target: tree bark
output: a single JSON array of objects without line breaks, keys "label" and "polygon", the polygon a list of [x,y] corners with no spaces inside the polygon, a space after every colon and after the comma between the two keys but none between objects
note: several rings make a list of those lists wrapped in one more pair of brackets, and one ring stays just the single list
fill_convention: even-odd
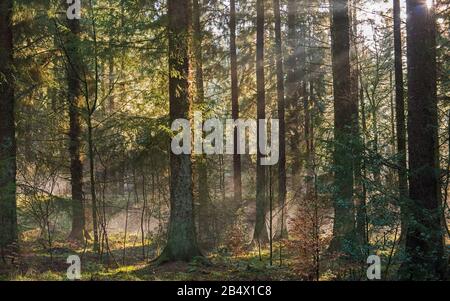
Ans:
[{"label": "tree bark", "polygon": [[436,75],[436,34],[434,9],[427,7],[427,0],[407,0],[407,50],[408,72],[408,127],[409,181],[409,200],[407,205],[408,221],[408,227],[406,237],[406,257],[400,269],[400,274],[402,279],[417,280],[444,279],[445,270],[443,232],[441,218],[441,209],[439,177],[438,148],[438,125]]},{"label": "tree bark", "polygon": [[[356,155],[354,168],[355,194],[355,208],[356,222],[355,227],[357,240],[361,247],[362,252],[358,254],[361,258],[364,265],[366,260],[368,240],[367,237],[367,227],[366,223],[367,219],[364,181],[363,177],[364,165],[363,151],[364,151],[364,126],[362,130],[359,125],[359,120],[361,117],[361,121],[365,119],[364,112],[358,110],[357,132],[356,141]],[[352,99],[357,101],[359,104],[359,100],[364,101],[363,89],[362,84],[360,63],[359,58],[358,39],[358,25],[356,0],[352,0],[353,7],[351,15],[351,63],[352,61],[351,76]]]},{"label": "tree bark", "polygon": [[[211,245],[209,203],[208,172],[206,155],[202,155],[197,158],[198,182],[198,236],[200,244],[204,247],[209,248]],[[203,67],[202,42],[202,32],[200,20],[201,12],[201,7],[198,0],[193,0],[192,12],[193,22],[193,48],[195,69],[196,98],[195,102],[199,110],[203,111],[204,103],[205,99],[204,94]]]},{"label": "tree bark", "polygon": [[14,109],[15,105],[14,90],[13,44],[12,21],[13,2],[10,0],[0,1],[0,72],[1,76],[0,81],[0,241],[1,255],[4,261],[4,256],[13,250],[14,245],[18,238],[16,203],[16,151],[15,128],[15,118]]},{"label": "tree bark", "polygon": [[[253,239],[254,242],[260,244],[264,244],[268,242],[268,237],[265,218],[266,219],[267,204],[266,195],[266,167],[261,164],[261,160],[262,154],[260,150],[259,145],[261,139],[260,134],[260,126],[258,121],[257,143],[258,147],[257,157],[256,178],[256,221]],[[265,19],[264,4],[264,0],[257,0],[256,3],[257,14],[256,23],[256,70],[257,92],[257,120],[266,119],[265,110],[265,99],[264,50],[264,25]]]},{"label": "tree bark", "polygon": [[273,6],[275,26],[275,49],[276,63],[277,85],[277,102],[278,108],[279,130],[279,151],[278,174],[278,205],[281,210],[281,217],[280,238],[285,237],[287,233],[285,215],[286,210],[285,206],[287,189],[286,191],[286,152],[285,133],[286,129],[285,122],[285,96],[283,62],[283,60],[281,26],[280,5],[279,0],[273,0]]},{"label": "tree bark", "polygon": [[[284,133],[288,130],[288,135],[290,150],[293,155],[292,161],[289,165],[291,170],[292,180],[291,182],[294,188],[297,184],[294,176],[297,172],[300,166],[299,159],[299,150],[298,145],[299,141],[298,124],[300,123],[298,111],[298,101],[299,97],[298,92],[298,68],[297,64],[298,54],[298,48],[299,38],[297,33],[298,9],[298,2],[295,0],[289,0],[287,4],[287,29],[288,31],[286,45],[287,50],[286,67],[286,75],[285,90],[286,94],[285,101],[287,110]],[[278,227],[276,235],[279,237],[282,236],[287,237],[287,228],[285,216],[283,216]]]},{"label": "tree bark", "polygon": [[[236,0],[230,0],[230,41],[231,85],[232,118],[236,121],[239,117],[239,98],[238,75],[237,70],[236,37]],[[241,204],[242,200],[242,187],[241,164],[241,156],[238,152],[237,143],[237,129],[234,129],[233,137],[234,141],[233,169],[234,173],[233,183],[234,187],[234,200],[237,205]]]},{"label": "tree bark", "polygon": [[87,84],[87,77],[84,78],[85,90],[86,121],[87,125],[87,134],[88,154],[89,166],[90,188],[92,207],[93,239],[94,237],[93,246],[93,251],[101,255],[98,224],[99,216],[97,201],[95,168],[94,139],[94,133],[93,116],[98,108],[99,101],[98,97],[99,73],[98,51],[97,36],[96,22],[94,8],[92,0],[89,0],[90,15],[92,30],[94,65],[93,100],[91,104],[90,99],[90,89]]},{"label": "tree bark", "polygon": [[80,241],[84,240],[83,232],[85,228],[85,220],[83,198],[83,186],[82,182],[83,172],[83,166],[80,158],[81,140],[81,127],[80,114],[82,97],[81,69],[81,60],[78,49],[80,42],[80,37],[81,29],[79,20],[75,19],[71,20],[66,20],[69,32],[66,38],[66,50],[68,62],[66,71],[68,92],[67,96],[69,115],[69,144],[70,166],[71,183],[72,205],[72,229],[69,238]]},{"label": "tree bark", "polygon": [[305,182],[306,186],[305,200],[308,202],[313,202],[314,194],[314,171],[312,147],[313,139],[312,135],[313,131],[312,118],[313,118],[311,108],[312,110],[312,102],[314,90],[313,84],[311,81],[308,86],[309,96],[304,98],[304,116],[305,114],[304,125],[305,130],[304,134],[305,144],[306,172],[306,178]]},{"label": "tree bark", "polygon": [[342,254],[350,254],[352,250],[352,245],[354,241],[354,229],[353,182],[354,147],[357,129],[358,101],[353,98],[351,86],[350,57],[349,21],[348,0],[331,0],[332,16],[332,59],[334,102],[334,190],[333,200],[334,210],[333,238],[330,247],[331,250],[336,251]]},{"label": "tree bark", "polygon": [[[164,250],[158,260],[159,264],[170,261],[190,261],[195,257],[201,255],[197,242],[193,208],[192,183],[192,173],[191,154],[186,154],[176,155],[170,151],[170,218],[169,222],[167,243]],[[189,69],[190,65],[188,52],[189,38],[189,30],[191,15],[190,0],[168,0],[168,28],[169,50],[169,89],[170,121],[181,118],[188,119],[190,110],[189,75]]]},{"label": "tree bark", "polygon": [[406,136],[405,113],[403,77],[402,48],[400,8],[400,0],[393,0],[394,28],[394,42],[395,64],[395,106],[396,128],[398,163],[399,168],[398,171],[398,186],[401,214],[401,241],[404,241],[407,230],[407,218],[404,204],[407,200],[408,195],[408,191],[406,157]]},{"label": "tree bark", "polygon": [[287,4],[287,11],[288,15],[287,19],[288,35],[287,46],[289,53],[286,64],[287,69],[286,88],[286,99],[288,107],[287,121],[286,124],[289,134],[289,143],[292,157],[290,165],[291,173],[291,182],[293,187],[298,187],[300,180],[298,176],[301,168],[300,143],[301,139],[300,128],[303,106],[300,100],[303,92],[302,85],[304,78],[304,71],[306,57],[303,43],[306,39],[305,29],[304,25],[300,23],[300,3],[296,0],[289,0]]}]

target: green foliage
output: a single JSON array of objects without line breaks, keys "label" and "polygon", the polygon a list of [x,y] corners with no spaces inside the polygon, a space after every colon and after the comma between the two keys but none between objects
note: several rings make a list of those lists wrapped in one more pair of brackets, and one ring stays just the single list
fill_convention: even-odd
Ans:
[{"label": "green foliage", "polygon": [[[358,133],[340,140],[334,137],[333,100],[328,0],[301,1],[294,23],[296,41],[291,41],[287,26],[286,0],[282,1],[282,37],[285,74],[293,54],[296,75],[295,96],[286,106],[286,129],[288,180],[287,207],[289,238],[274,243],[276,253],[282,247],[283,266],[269,266],[267,247],[263,246],[261,254],[248,248],[252,233],[255,196],[255,156],[241,156],[243,176],[243,202],[237,205],[233,200],[231,186],[233,174],[232,157],[225,155],[207,157],[208,179],[209,252],[189,263],[155,267],[147,262],[158,256],[166,241],[170,188],[169,159],[171,131],[169,123],[167,13],[166,0],[93,1],[93,7],[83,1],[80,40],[63,41],[70,34],[60,0],[32,1],[14,0],[14,36],[18,201],[19,225],[24,252],[30,251],[31,257],[23,263],[25,272],[12,271],[0,272],[0,279],[35,280],[65,280],[64,254],[52,254],[53,249],[67,247],[87,256],[83,268],[83,279],[104,280],[192,280],[224,280],[315,279],[313,258],[319,256],[320,280],[361,278],[361,263],[367,254],[380,254],[383,264],[383,276],[394,280],[400,263],[406,260],[400,235],[400,204],[411,200],[399,198],[397,172],[400,157],[395,146],[394,87],[391,78],[393,67],[393,44],[391,12],[385,1],[356,1],[357,14],[354,40],[358,53],[358,61],[351,62],[360,74]],[[80,158],[83,164],[83,198],[86,214],[87,233],[91,230],[91,184],[98,194],[102,257],[96,257],[88,251],[91,241],[70,245],[65,240],[70,232],[72,208],[68,130],[69,125],[66,69],[71,63],[67,55],[68,46],[78,49],[82,67],[81,146]],[[223,119],[231,117],[228,6],[226,1],[204,1],[201,19],[205,102],[191,107],[203,112],[204,118],[216,117]],[[333,220],[333,200],[343,201],[332,175],[346,170],[355,170],[355,186],[350,201],[363,200],[368,241],[361,244],[346,240],[346,250],[357,262],[348,273],[346,265],[327,253]],[[448,2],[438,12],[438,34],[437,38],[440,165],[442,199],[449,198],[449,120],[450,104],[449,15]],[[238,0],[237,35],[240,118],[256,117],[255,90],[255,1]],[[277,98],[274,50],[273,15],[267,6],[265,57],[267,117],[277,116]],[[305,113],[310,110],[314,159],[308,163],[305,132]],[[95,185],[89,178],[88,122],[92,125]],[[338,167],[334,162],[333,153],[336,146],[340,148],[348,163]],[[199,186],[195,184],[193,188],[195,214],[199,208]],[[278,198],[277,183],[275,178],[272,184],[274,201]],[[313,197],[306,193],[307,183],[313,183]],[[443,215],[450,219],[450,209],[445,201]],[[313,92],[302,90],[303,84],[313,84]],[[276,203],[273,215],[278,222],[280,209]],[[197,184],[198,171],[194,169],[193,178]],[[305,98],[311,100],[305,109]],[[193,156],[194,164],[201,159]],[[319,245],[319,254],[313,254]]]}]

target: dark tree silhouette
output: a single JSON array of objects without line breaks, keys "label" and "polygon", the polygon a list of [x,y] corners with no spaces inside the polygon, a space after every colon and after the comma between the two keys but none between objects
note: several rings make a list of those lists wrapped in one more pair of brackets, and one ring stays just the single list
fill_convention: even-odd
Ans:
[{"label": "dark tree silhouette", "polygon": [[403,78],[402,45],[400,9],[400,0],[393,0],[394,28],[394,41],[395,63],[395,104],[396,126],[397,150],[399,158],[398,164],[399,162],[398,176],[399,180],[398,185],[400,204],[402,212],[402,241],[404,240],[407,228],[406,214],[405,209],[403,204],[406,200],[408,196],[407,169],[406,162],[406,135],[405,112]]},{"label": "dark tree silhouette", "polygon": [[[257,0],[256,3],[257,16],[256,21],[256,30],[257,34],[256,43],[256,68],[257,90],[257,120],[266,119],[265,107],[264,56],[264,25],[265,19],[264,0]],[[266,219],[267,204],[266,193],[266,167],[261,164],[262,154],[258,146],[256,169],[256,221],[253,239],[254,243],[263,244],[268,242],[268,237],[265,218]],[[259,147],[260,140],[260,127],[258,122],[257,144]]]},{"label": "dark tree silhouette", "polygon": [[281,228],[280,234],[282,238],[285,227],[285,220],[286,186],[286,142],[285,144],[286,137],[285,130],[286,132],[285,119],[285,96],[283,63],[282,40],[281,27],[280,4],[279,0],[273,0],[273,5],[275,25],[275,47],[276,63],[277,85],[277,102],[278,108],[279,130],[279,151],[278,174],[278,205],[281,209]]},{"label": "dark tree silhouette", "polygon": [[350,25],[348,4],[348,0],[331,0],[332,18],[332,24],[331,28],[332,36],[332,59],[334,102],[334,181],[335,185],[333,199],[334,210],[333,239],[330,246],[331,250],[349,254],[351,250],[351,245],[354,240],[354,231],[355,227],[353,201],[353,181],[354,147],[357,131],[358,101],[353,96],[351,88],[350,63],[350,42],[349,35]]},{"label": "dark tree silhouette", "polygon": [[[235,120],[239,118],[239,98],[238,75],[237,70],[236,37],[236,0],[230,0],[230,19],[229,23],[230,31],[230,61],[231,83],[231,94],[232,114],[232,118]],[[236,204],[241,204],[242,198],[242,186],[241,163],[241,157],[238,153],[237,142],[237,129],[234,129],[234,145],[233,166],[234,176],[233,180],[234,190],[234,200]]]},{"label": "dark tree silhouette", "polygon": [[[209,201],[208,174],[207,159],[205,154],[197,158],[198,184],[198,217],[199,241],[203,246],[207,247],[211,235],[209,223],[210,218]],[[203,66],[202,40],[201,15],[202,10],[198,0],[193,0],[192,11],[193,23],[192,21],[193,33],[193,48],[195,68],[195,83],[196,87],[195,102],[199,110],[203,110],[205,98],[204,93]]]},{"label": "dark tree silhouette", "polygon": [[0,241],[1,255],[3,260],[5,254],[11,251],[11,247],[17,240],[16,191],[16,155],[15,124],[14,107],[15,101],[14,97],[13,50],[12,16],[13,4],[11,0],[0,1],[0,104]]},{"label": "dark tree silhouette", "polygon": [[438,152],[438,125],[436,75],[436,45],[435,18],[434,9],[427,7],[426,0],[407,0],[407,50],[408,72],[408,143],[409,165],[409,201],[407,206],[408,220],[408,225],[406,237],[406,259],[401,266],[400,273],[402,278],[413,280],[436,279],[443,279],[445,270],[443,235],[440,194]]},{"label": "dark tree silhouette", "polygon": [[65,20],[69,30],[65,37],[65,47],[67,58],[66,68],[67,86],[67,98],[69,113],[69,144],[70,166],[71,183],[72,205],[72,228],[69,238],[81,241],[83,240],[83,233],[85,226],[85,218],[83,200],[83,186],[82,182],[83,172],[83,166],[80,158],[81,140],[81,125],[80,114],[82,99],[82,84],[81,77],[82,71],[81,58],[79,53],[81,29],[79,19]]}]

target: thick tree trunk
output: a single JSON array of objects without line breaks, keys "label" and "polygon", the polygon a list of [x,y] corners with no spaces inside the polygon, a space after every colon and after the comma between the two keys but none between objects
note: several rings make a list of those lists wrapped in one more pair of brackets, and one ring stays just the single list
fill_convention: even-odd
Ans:
[{"label": "thick tree trunk", "polygon": [[[209,203],[208,172],[207,167],[207,160],[206,155],[202,155],[197,158],[198,184],[198,236],[200,244],[204,247],[209,248],[211,245]],[[193,48],[195,68],[196,97],[195,102],[199,110],[203,110],[204,102],[204,90],[203,73],[202,36],[200,19],[201,13],[201,8],[198,0],[193,0],[192,12],[193,22]]]},{"label": "thick tree trunk", "polygon": [[[201,255],[197,243],[193,209],[192,182],[192,172],[191,155],[187,154],[175,155],[172,151],[170,154],[170,207],[170,219],[169,223],[167,245],[158,260],[161,263],[169,261],[189,261],[195,257]],[[189,73],[189,58],[188,54],[189,36],[189,30],[191,14],[190,4],[190,0],[168,0],[168,28],[169,50],[169,88],[170,122],[180,118],[189,119],[190,106],[189,83],[188,79]]]},{"label": "thick tree trunk", "polygon": [[[264,0],[256,0],[256,7],[257,11],[256,28],[257,35],[256,42],[256,69],[257,91],[257,120],[265,119],[265,107],[264,56],[264,25],[265,19],[264,4]],[[266,167],[260,164],[262,156],[259,146],[258,148],[257,156],[256,179],[256,218],[255,229],[253,239],[254,243],[263,244],[269,242],[266,225],[266,212],[267,208],[266,191]],[[260,134],[260,127],[258,121],[257,145],[259,145],[261,139]]]},{"label": "thick tree trunk", "polygon": [[349,21],[348,0],[331,0],[332,16],[332,58],[333,80],[334,102],[334,170],[334,194],[333,198],[334,212],[333,238],[330,249],[345,254],[350,254],[352,250],[352,245],[354,241],[354,232],[355,228],[353,198],[353,182],[354,147],[357,131],[358,102],[352,96],[350,69],[350,58]]},{"label": "thick tree trunk", "polygon": [[428,279],[443,279],[445,270],[443,238],[443,232],[441,220],[441,211],[438,154],[438,126],[436,76],[436,46],[435,19],[434,10],[427,7],[427,0],[407,0],[407,40],[408,80],[408,120],[409,185],[409,201],[407,206],[408,220],[408,227],[406,237],[406,259],[401,266],[400,273],[403,279],[419,280]]},{"label": "thick tree trunk", "polygon": [[279,0],[273,0],[273,4],[275,27],[275,49],[276,63],[277,85],[277,102],[278,108],[279,130],[279,151],[278,174],[278,205],[281,210],[280,238],[287,238],[286,219],[286,210],[285,206],[286,202],[286,142],[285,133],[286,129],[285,122],[285,96],[283,63],[282,40],[281,27],[280,4]]},{"label": "thick tree trunk", "polygon": [[81,86],[82,84],[80,78],[81,74],[80,57],[78,49],[80,41],[80,23],[78,19],[67,20],[67,25],[70,31],[66,39],[66,50],[69,62],[68,62],[66,71],[67,77],[68,92],[69,126],[69,145],[70,165],[72,200],[72,229],[69,238],[82,241],[84,240],[83,232],[85,227],[85,220],[83,200],[83,188],[82,183],[83,169],[80,157],[81,141],[80,142],[81,132],[80,112],[82,99]]},{"label": "thick tree trunk", "polygon": [[394,28],[394,41],[395,63],[395,106],[396,128],[397,147],[398,159],[398,185],[401,214],[401,241],[403,241],[406,236],[407,228],[407,218],[404,204],[407,200],[408,191],[406,157],[406,136],[405,113],[404,97],[403,76],[402,50],[401,29],[400,6],[400,0],[393,0]]},{"label": "thick tree trunk", "polygon": [[[231,85],[232,118],[235,120],[239,118],[239,98],[238,75],[237,70],[236,37],[236,5],[235,0],[230,0],[230,41]],[[242,201],[241,157],[238,153],[237,142],[237,128],[234,131],[234,146],[233,165],[234,177],[233,181],[234,189],[234,200],[236,205],[240,205]]]},{"label": "thick tree trunk", "polygon": [[[300,122],[298,108],[299,97],[298,88],[298,65],[297,67],[299,37],[297,32],[298,26],[298,4],[297,0],[289,0],[287,4],[287,29],[288,31],[286,45],[287,50],[286,67],[286,76],[285,89],[286,95],[285,99],[286,107],[288,111],[286,115],[285,129],[284,133],[289,132],[288,137],[285,138],[289,140],[290,151],[293,155],[292,161],[289,165],[291,171],[292,179],[291,183],[295,188],[298,184],[295,176],[300,166],[299,159],[299,147],[298,149],[299,139],[298,126]],[[286,219],[284,215],[277,227],[277,239],[281,236],[287,237],[287,230]],[[280,159],[281,157],[281,147],[280,149]],[[287,187],[287,179],[285,184]]]},{"label": "thick tree trunk", "polygon": [[1,255],[4,261],[4,256],[12,251],[15,243],[18,237],[16,207],[16,149],[15,132],[14,99],[13,48],[12,25],[12,16],[13,4],[11,0],[5,0],[0,2],[0,72],[1,75],[0,80],[0,241]]}]

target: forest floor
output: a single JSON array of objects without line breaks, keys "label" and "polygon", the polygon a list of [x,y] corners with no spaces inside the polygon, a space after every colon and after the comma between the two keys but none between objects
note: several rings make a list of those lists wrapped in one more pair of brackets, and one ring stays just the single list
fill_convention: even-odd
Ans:
[{"label": "forest floor", "polygon": [[135,240],[132,245],[127,245],[123,249],[123,243],[111,239],[110,244],[111,253],[100,256],[92,252],[92,246],[84,246],[66,241],[54,241],[51,249],[45,248],[36,241],[22,241],[20,245],[20,255],[15,265],[9,265],[7,270],[0,271],[0,280],[29,280],[50,281],[67,280],[67,270],[70,264],[66,262],[69,255],[78,255],[81,260],[82,280],[94,280],[98,281],[121,280],[219,280],[301,280],[292,267],[288,258],[283,258],[283,263],[280,267],[278,253],[274,254],[273,263],[271,267],[268,252],[249,251],[236,256],[219,252],[211,253],[203,257],[199,257],[188,263],[180,262],[157,265],[151,262],[148,255],[144,258],[142,246]]},{"label": "forest floor", "polygon": [[[35,237],[22,239],[20,243],[20,254],[13,264],[0,265],[0,280],[27,281],[31,280],[44,281],[62,281],[67,280],[67,270],[70,265],[66,262],[70,255],[79,255],[81,263],[81,280],[90,281],[109,281],[113,280],[124,281],[174,280],[187,281],[215,280],[220,281],[240,281],[301,280],[305,280],[306,276],[301,272],[304,262],[299,264],[297,256],[287,248],[283,248],[281,266],[279,260],[279,248],[274,246],[273,262],[270,266],[269,253],[265,247],[261,252],[257,250],[242,251],[235,255],[224,249],[207,254],[203,257],[198,257],[189,263],[179,262],[157,265],[150,261],[156,258],[160,251],[153,247],[149,247],[149,242],[144,249],[138,235],[130,235],[126,244],[119,238],[123,235],[111,235],[109,240],[110,252],[100,255],[93,252],[91,244],[85,245],[61,239],[52,242],[52,248],[45,247],[43,242]],[[327,264],[321,262],[320,280],[332,280],[336,277],[328,269]],[[363,273],[358,273],[356,280],[361,280]],[[450,241],[447,239],[447,248],[450,252]],[[394,263],[392,270],[396,269]]]}]

